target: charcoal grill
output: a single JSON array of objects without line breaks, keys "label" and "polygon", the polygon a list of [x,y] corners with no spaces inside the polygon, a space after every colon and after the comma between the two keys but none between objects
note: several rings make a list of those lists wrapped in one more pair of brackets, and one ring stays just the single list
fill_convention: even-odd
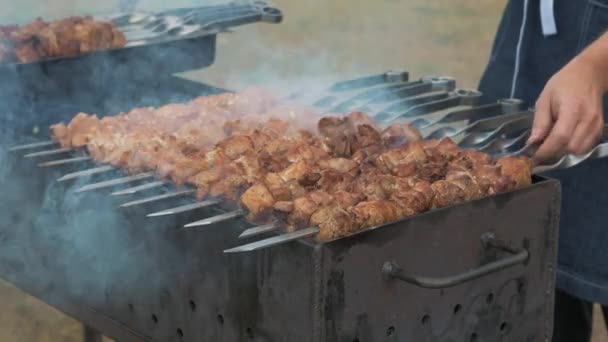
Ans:
[{"label": "charcoal grill", "polygon": [[[20,133],[11,135],[10,144],[37,143],[4,154],[12,167],[2,170],[5,193],[0,199],[5,220],[0,237],[0,275],[9,281],[118,341],[546,341],[551,337],[557,234],[560,205],[559,183],[536,175],[529,187],[430,212],[341,239],[317,244],[304,236],[278,234],[275,226],[253,227],[215,201],[197,205],[186,189],[176,189],[145,174],[127,176],[108,167],[102,172],[86,171],[104,166],[93,165],[81,151],[57,151],[53,144]],[[326,112],[363,109],[380,120],[413,122],[427,136],[449,136],[464,145],[480,148],[498,155],[505,153],[526,153],[524,142],[531,114],[517,100],[509,99],[493,104],[477,104],[478,92],[457,89],[453,78],[427,77],[410,81],[407,72],[392,72],[334,84],[313,98],[294,96]],[[491,118],[476,121],[469,118],[486,112]],[[222,91],[209,87],[208,93]]]}]

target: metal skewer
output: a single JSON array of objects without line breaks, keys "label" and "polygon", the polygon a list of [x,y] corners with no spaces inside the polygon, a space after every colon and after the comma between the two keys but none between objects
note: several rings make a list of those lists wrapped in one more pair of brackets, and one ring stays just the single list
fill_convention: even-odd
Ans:
[{"label": "metal skewer", "polygon": [[181,196],[189,194],[193,194],[197,191],[189,189],[190,190],[184,190],[162,194],[141,199],[128,202],[119,206],[122,207],[129,207],[142,204],[149,203],[162,200]]},{"label": "metal skewer", "polygon": [[95,190],[106,188],[135,181],[149,178],[154,177],[154,172],[145,172],[147,173],[142,173],[130,176],[109,180],[91,184],[86,185],[76,190],[77,193]]},{"label": "metal skewer", "polygon": [[75,172],[67,174],[57,179],[60,183],[61,182],[76,178],[83,177],[99,173],[101,173],[109,171],[114,170],[114,167],[107,165],[103,165],[105,166],[101,166],[85,170]]},{"label": "metal skewer", "polygon": [[267,224],[250,228],[244,231],[239,235],[239,239],[242,239],[251,237],[259,235],[279,229],[280,225],[276,223],[271,223]]},{"label": "metal skewer", "polygon": [[232,253],[249,252],[258,250],[286,243],[287,242],[299,239],[317,234],[320,228],[314,227],[304,229],[300,230],[290,233],[280,235],[248,244],[243,245],[230,249],[224,251],[224,253]]},{"label": "metal skewer", "polygon": [[73,151],[73,149],[69,148],[57,148],[57,149],[41,151],[39,152],[35,152],[27,154],[23,157],[27,158],[31,158],[45,156],[53,155],[58,154],[65,153]]},{"label": "metal skewer", "polygon": [[201,220],[184,225],[185,228],[189,228],[192,227],[209,225],[237,217],[244,215],[246,213],[242,210],[238,209],[233,211],[222,214]]},{"label": "metal skewer", "polygon": [[170,215],[176,214],[193,210],[208,207],[220,203],[221,201],[217,199],[213,199],[204,201],[188,204],[172,208],[149,214],[148,213],[147,217],[154,217]]},{"label": "metal skewer", "polygon": [[8,151],[16,151],[34,148],[49,146],[56,144],[56,142],[52,141],[42,141],[44,142],[39,142],[21,145],[13,146],[8,149]]},{"label": "metal skewer", "polygon": [[151,189],[160,187],[166,184],[162,181],[154,181],[149,183],[148,183],[118,191],[111,193],[112,196],[118,196],[123,195],[134,194],[138,192]]},{"label": "metal skewer", "polygon": [[38,164],[39,167],[49,167],[62,165],[69,164],[77,163],[91,160],[93,158],[86,156],[82,156],[84,157],[78,157],[63,159],[44,162]]}]

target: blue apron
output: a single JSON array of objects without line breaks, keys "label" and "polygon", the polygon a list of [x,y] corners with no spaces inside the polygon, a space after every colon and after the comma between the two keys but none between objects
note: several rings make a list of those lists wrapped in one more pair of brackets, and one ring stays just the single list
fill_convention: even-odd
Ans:
[{"label": "blue apron", "polygon": [[[478,87],[483,93],[482,102],[493,102],[501,98],[515,97],[523,100],[529,105],[533,105],[549,78],[590,43],[608,29],[608,0],[510,0],[505,10],[492,49],[489,62]],[[559,179],[562,183],[562,211],[560,221],[560,231],[557,287],[581,299],[608,305],[608,158],[583,163],[571,169],[549,172],[547,176]],[[604,100],[604,113],[608,113],[608,101]],[[528,4],[524,14],[524,3]],[[556,27],[550,27],[554,21]]]}]

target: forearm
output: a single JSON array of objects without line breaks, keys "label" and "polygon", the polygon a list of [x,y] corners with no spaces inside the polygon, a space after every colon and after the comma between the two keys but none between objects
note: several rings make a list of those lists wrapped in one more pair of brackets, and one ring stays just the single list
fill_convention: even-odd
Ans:
[{"label": "forearm", "polygon": [[594,69],[594,74],[597,78],[598,83],[602,88],[602,92],[604,93],[608,92],[608,31],[602,35],[594,42],[585,49],[576,57],[571,62],[576,63],[581,62],[589,66]]}]

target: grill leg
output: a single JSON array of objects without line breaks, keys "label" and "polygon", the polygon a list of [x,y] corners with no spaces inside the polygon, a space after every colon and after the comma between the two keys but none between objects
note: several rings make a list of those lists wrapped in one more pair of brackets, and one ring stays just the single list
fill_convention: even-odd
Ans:
[{"label": "grill leg", "polygon": [[102,335],[94,329],[88,326],[84,325],[83,328],[83,342],[102,342]]}]

